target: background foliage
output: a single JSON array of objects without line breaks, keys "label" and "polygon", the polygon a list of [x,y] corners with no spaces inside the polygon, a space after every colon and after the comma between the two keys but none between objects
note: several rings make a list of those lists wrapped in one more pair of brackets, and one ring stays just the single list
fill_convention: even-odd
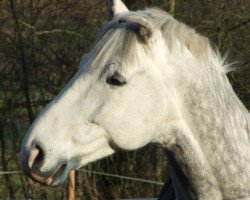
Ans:
[{"label": "background foliage", "polygon": [[[101,26],[108,21],[107,1],[99,0],[56,0],[52,1],[46,0],[0,0],[0,146],[0,171],[19,171],[19,152],[22,139],[32,121],[42,108],[57,94],[76,71],[82,55],[88,52]],[[227,75],[236,92],[248,109],[250,109],[250,39],[250,15],[249,11],[250,5],[250,0],[209,0],[205,1],[195,0],[125,0],[126,5],[133,10],[152,6],[159,7],[171,13],[178,19],[193,27],[199,32],[209,37],[212,42],[219,48],[223,55],[228,54],[227,60],[236,70]],[[164,181],[167,177],[165,166],[163,149],[155,145],[150,145],[135,152],[119,152],[113,156],[87,166],[87,169],[159,181]],[[81,199],[111,199],[137,197],[156,197],[162,186],[118,179],[80,171],[77,174],[77,188],[76,198]],[[21,174],[13,175],[0,175],[0,199],[63,199],[67,197],[66,186],[52,189],[43,187],[30,181]]]}]

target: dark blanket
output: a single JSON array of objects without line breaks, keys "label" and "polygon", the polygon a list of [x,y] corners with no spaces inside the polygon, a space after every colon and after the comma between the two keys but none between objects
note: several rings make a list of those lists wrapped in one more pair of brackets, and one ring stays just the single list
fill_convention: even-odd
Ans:
[{"label": "dark blanket", "polygon": [[158,200],[175,200],[175,193],[173,185],[171,178],[170,179],[166,181],[159,195]]}]

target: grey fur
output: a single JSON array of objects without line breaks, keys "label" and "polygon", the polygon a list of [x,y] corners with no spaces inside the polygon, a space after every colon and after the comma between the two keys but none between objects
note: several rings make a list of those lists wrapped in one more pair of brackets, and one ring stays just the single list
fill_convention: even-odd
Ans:
[{"label": "grey fur", "polygon": [[[96,61],[99,55],[106,56],[111,56],[115,51],[115,56],[124,58],[124,60],[134,58],[131,54],[134,44],[141,41],[137,37],[139,33],[131,26],[131,21],[138,25],[137,18],[142,18],[152,29],[161,29],[170,52],[170,54],[178,50],[175,43],[179,43],[189,50],[197,61],[197,65],[196,76],[190,73],[195,73],[184,66],[180,66],[179,70],[181,75],[179,87],[182,87],[183,94],[179,94],[182,99],[182,106],[187,110],[186,114],[187,124],[193,124],[189,128],[192,135],[184,138],[179,128],[172,130],[172,134],[175,133],[177,143],[173,146],[165,145],[169,161],[169,167],[173,182],[177,199],[250,199],[250,156],[249,133],[249,114],[237,97],[233,91],[226,76],[227,66],[224,66],[223,61],[218,52],[213,50],[210,45],[208,39],[198,34],[192,29],[174,19],[169,15],[162,11],[155,9],[146,10],[122,16],[122,18],[128,18],[131,20],[123,20],[124,24],[118,21],[122,19],[116,19],[106,26],[97,42],[97,46],[108,51],[103,54],[94,50],[93,57]],[[100,61],[105,63],[110,59],[101,57]],[[147,39],[146,36],[141,45],[147,46]],[[190,77],[199,77],[198,79],[190,81]],[[119,41],[119,43],[110,43],[106,41]],[[124,49],[119,53],[117,55],[117,49]]]}]

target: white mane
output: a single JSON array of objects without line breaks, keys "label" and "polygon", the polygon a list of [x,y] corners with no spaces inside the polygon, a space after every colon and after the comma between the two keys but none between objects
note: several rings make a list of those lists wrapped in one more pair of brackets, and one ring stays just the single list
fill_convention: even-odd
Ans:
[{"label": "white mane", "polygon": [[[203,36],[198,33],[193,29],[175,19],[170,15],[164,11],[155,8],[151,8],[136,13],[135,16],[146,16],[148,21],[153,24],[153,26],[162,29],[162,34],[165,39],[170,52],[174,53],[179,52],[183,53],[184,48],[188,49],[191,54],[200,62],[214,62],[211,64],[217,66],[217,71],[224,73],[231,71],[228,64],[225,63],[226,57],[222,58],[219,52],[216,47],[212,48],[210,42],[207,37]],[[147,46],[147,44],[138,40],[137,34],[133,27],[126,25],[118,23],[119,18],[111,21],[108,25],[104,27],[95,44],[97,48],[92,52],[93,60],[92,62],[95,67],[98,61],[98,65],[104,65],[114,53],[114,51],[118,58],[122,55],[124,60],[130,59],[135,57],[130,54],[134,51],[130,51],[135,47],[136,41]],[[119,43],[114,43],[114,41],[119,41]]]}]

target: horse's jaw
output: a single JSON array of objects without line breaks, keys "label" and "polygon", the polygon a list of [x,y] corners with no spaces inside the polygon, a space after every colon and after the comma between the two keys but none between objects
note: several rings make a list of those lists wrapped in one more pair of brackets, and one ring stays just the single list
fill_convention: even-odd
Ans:
[{"label": "horse's jaw", "polygon": [[48,178],[42,182],[38,182],[43,184],[44,185],[52,187],[54,187],[62,185],[66,180],[70,171],[73,170],[79,169],[81,167],[85,166],[90,163],[98,160],[113,154],[115,152],[112,148],[108,147],[104,147],[92,153],[82,157],[78,159],[69,161],[67,164],[64,164],[58,167],[51,177]]}]

